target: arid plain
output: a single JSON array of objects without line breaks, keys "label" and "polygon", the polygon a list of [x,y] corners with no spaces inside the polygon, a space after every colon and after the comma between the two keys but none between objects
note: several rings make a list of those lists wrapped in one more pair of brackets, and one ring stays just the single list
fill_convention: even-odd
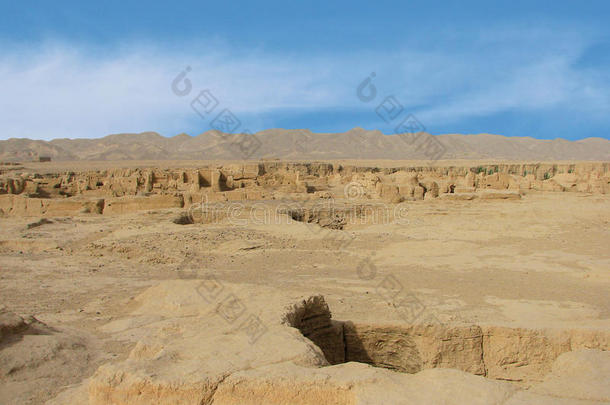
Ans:
[{"label": "arid plain", "polygon": [[404,161],[282,161],[273,159],[247,162],[157,161],[20,163],[0,166],[0,295],[3,308],[0,318],[0,396],[2,404],[139,404],[596,404],[609,402],[610,348],[610,166],[609,162]]}]

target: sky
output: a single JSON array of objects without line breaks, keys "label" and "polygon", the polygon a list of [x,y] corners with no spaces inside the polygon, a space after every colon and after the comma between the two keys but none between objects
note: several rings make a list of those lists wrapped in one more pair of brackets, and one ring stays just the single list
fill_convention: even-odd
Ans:
[{"label": "sky", "polygon": [[155,131],[167,137],[183,133],[198,135],[222,123],[233,132],[256,131],[271,128],[306,128],[316,132],[342,132],[358,127],[394,134],[405,117],[413,116],[430,133],[484,133],[552,139],[559,137],[574,140],[589,137],[610,138],[610,1],[374,1],[259,1],[255,2],[207,1],[106,1],[102,2],[58,1],[0,2],[0,138],[25,137],[33,139],[94,138],[114,133]]}]

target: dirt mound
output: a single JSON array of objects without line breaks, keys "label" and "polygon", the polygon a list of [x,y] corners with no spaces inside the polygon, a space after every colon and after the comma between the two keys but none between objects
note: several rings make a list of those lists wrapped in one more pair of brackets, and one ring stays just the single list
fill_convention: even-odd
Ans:
[{"label": "dirt mound", "polygon": [[74,335],[51,328],[32,317],[25,319],[6,310],[0,310],[0,381],[0,396],[3,404],[9,405],[38,404],[53,397],[67,385],[78,383],[82,380],[83,376],[91,372],[91,356],[89,352],[87,340],[82,337]]},{"label": "dirt mound", "polygon": [[[442,325],[421,324],[390,327],[378,325],[370,326],[366,335],[360,328],[355,337],[354,327],[332,322],[329,308],[321,295],[299,298],[287,293],[260,286],[223,283],[212,277],[202,280],[165,282],[148,290],[135,299],[138,306],[129,318],[110,322],[104,330],[122,339],[137,341],[127,360],[101,366],[89,382],[89,405],[124,404],[256,404],[345,404],[362,403],[429,404],[460,403],[501,404],[520,403],[517,394],[527,397],[534,394],[544,403],[558,399],[604,400],[607,393],[600,378],[591,378],[591,373],[603,372],[610,364],[610,358],[591,350],[558,356],[580,345],[608,348],[608,334],[578,335],[566,346],[559,335],[557,344],[553,343],[553,333],[511,330],[516,339],[497,339],[486,348],[484,340],[499,333],[493,329],[482,332],[480,327],[449,328]],[[535,368],[527,377],[531,391],[522,392],[518,385],[498,380],[509,379],[498,374],[492,379],[483,377],[489,368],[520,360],[523,366],[544,364],[545,368]],[[561,389],[561,381],[582,373],[580,391]],[[362,364],[363,358],[355,358],[353,345],[358,345],[367,355],[370,364]],[[416,367],[408,366],[410,359],[428,359]],[[523,358],[513,360],[509,355],[517,349]],[[398,368],[396,360],[406,362],[407,366]],[[542,383],[544,376],[552,366],[552,371]],[[74,396],[82,395],[82,390],[75,390]]]}]

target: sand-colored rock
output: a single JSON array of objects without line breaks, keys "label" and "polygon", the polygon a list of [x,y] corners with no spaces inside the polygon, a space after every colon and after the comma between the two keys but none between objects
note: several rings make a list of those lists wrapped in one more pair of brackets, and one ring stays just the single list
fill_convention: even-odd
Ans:
[{"label": "sand-colored rock", "polygon": [[43,198],[30,198],[20,195],[0,195],[0,207],[7,215],[18,216],[64,216],[77,215],[80,213],[86,213],[101,214],[104,208],[104,199],[88,199],[80,197],[51,199]]},{"label": "sand-colored rock", "polygon": [[[451,328],[442,325],[384,326],[371,325],[364,327],[348,323],[339,328],[331,322],[331,313],[323,297],[297,298],[289,293],[258,286],[245,286],[219,282],[212,279],[164,282],[136,298],[137,307],[131,317],[148,319],[153,314],[160,318],[138,326],[120,321],[107,325],[106,330],[137,341],[127,360],[100,367],[88,383],[90,404],[194,404],[207,403],[230,404],[315,404],[446,403],[451,400],[463,403],[502,404],[519,389],[508,383],[483,378],[492,362],[528,365],[528,359],[510,359],[510,352],[528,357],[532,363],[543,362],[550,368],[559,353],[570,351],[570,346],[557,345],[553,348],[541,337],[538,341],[529,337],[541,332],[512,331],[518,342],[492,328],[471,327]],[[601,380],[580,379],[581,392],[562,390],[560,380],[582,372],[594,360],[596,369],[607,367],[610,359],[605,357],[594,358],[591,351],[588,357],[564,355],[555,362],[551,378],[531,391],[543,397],[597,399],[606,395]],[[582,394],[589,383],[597,391],[587,397]],[[595,342],[607,350],[607,344],[591,338],[589,345]],[[232,299],[237,306],[229,310],[228,304]],[[367,362],[390,371],[363,365]],[[345,353],[345,359],[336,356],[335,352]],[[248,322],[256,317],[256,328]],[[500,379],[511,379],[505,375],[495,375]],[[549,356],[540,355],[550,349]]]},{"label": "sand-colored rock", "polygon": [[550,165],[540,164],[500,164],[480,166],[437,166],[395,167],[378,170],[374,167],[333,165],[322,163],[261,162],[186,168],[164,169],[144,168],[39,174],[23,173],[0,179],[0,209],[8,216],[72,215],[83,213],[123,214],[144,210],[163,209],[224,201],[258,201],[271,198],[280,199],[306,200],[320,196],[339,200],[368,199],[385,203],[395,204],[405,201],[433,200],[440,197],[451,200],[496,199],[520,199],[522,193],[534,190],[541,192],[570,192],[600,194],[610,193],[610,166],[604,163]]},{"label": "sand-colored rock", "polygon": [[429,370],[415,375],[401,374],[356,363],[350,363],[319,369],[309,370],[290,364],[283,363],[258,369],[236,372],[223,381],[214,394],[214,403],[223,404],[295,404],[299,405],[334,404],[340,405],[363,404],[436,404],[459,403],[482,404],[502,404],[516,391],[509,384],[491,381],[454,370]]},{"label": "sand-colored rock", "polygon": [[543,382],[533,387],[531,391],[540,395],[557,396],[575,399],[593,401],[610,401],[610,384],[608,384],[610,376],[610,352],[590,349],[586,349],[568,352],[560,355],[554,363],[550,373],[546,375]]},{"label": "sand-colored rock", "polygon": [[154,314],[164,318],[144,327],[138,327],[135,336],[131,330],[115,330],[133,338],[138,337],[138,343],[125,362],[101,367],[94,375],[89,386],[90,404],[148,404],[199,403],[209,401],[219,383],[229,374],[235,371],[280,362],[287,362],[312,367],[328,364],[321,350],[296,329],[281,324],[284,309],[291,300],[274,290],[266,289],[256,291],[242,286],[218,283],[213,278],[205,281],[198,280],[167,282],[147,291],[136,299],[141,304],[133,315],[140,316]]}]

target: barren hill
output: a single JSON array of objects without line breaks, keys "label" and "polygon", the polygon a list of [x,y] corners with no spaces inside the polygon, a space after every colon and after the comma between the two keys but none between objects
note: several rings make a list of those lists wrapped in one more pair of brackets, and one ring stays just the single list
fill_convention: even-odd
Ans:
[{"label": "barren hill", "polygon": [[380,131],[355,128],[343,133],[314,133],[308,130],[268,129],[252,135],[226,134],[216,131],[208,131],[197,136],[182,134],[171,137],[165,137],[153,132],[134,134],[116,134],[96,139],[57,139],[50,141],[11,138],[0,142],[0,161],[21,161],[36,160],[40,156],[49,156],[54,160],[190,160],[218,159],[231,160],[270,158],[295,159],[399,159],[403,160],[456,159],[555,160],[610,160],[610,141],[602,138],[591,138],[575,141],[569,141],[564,139],[542,140],[529,137],[510,137],[488,134],[463,135],[459,134],[431,135],[426,133],[394,135],[384,135]]}]

